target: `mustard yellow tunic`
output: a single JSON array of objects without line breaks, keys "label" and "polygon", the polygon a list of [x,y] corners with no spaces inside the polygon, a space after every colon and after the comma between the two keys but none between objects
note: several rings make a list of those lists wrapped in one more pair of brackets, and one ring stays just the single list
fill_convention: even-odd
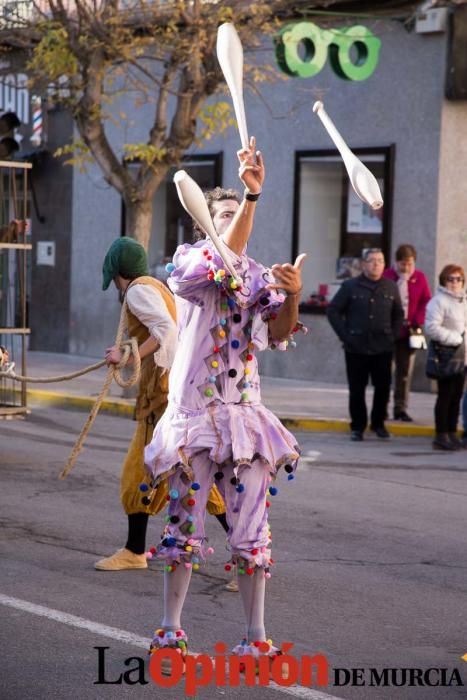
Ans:
[{"label": "mustard yellow tunic", "polygon": [[[151,440],[154,427],[163,414],[167,406],[168,384],[168,374],[155,364],[152,352],[141,361],[141,374],[135,410],[137,425],[122,468],[120,488],[121,501],[126,514],[143,512],[153,515],[161,511],[167,504],[168,487],[166,481],[160,482],[149,506],[144,506],[142,502],[143,494],[138,487],[142,483],[149,483],[150,478],[147,473],[144,464],[144,448]],[[148,276],[136,278],[131,284],[147,284],[156,289],[161,295],[171,316],[175,321],[176,315],[175,303],[171,293],[160,281]],[[130,337],[136,337],[139,346],[149,338],[149,331],[128,308],[127,310],[128,332]],[[225,505],[216,487],[212,487],[207,506],[208,512],[213,515],[225,513]]]}]

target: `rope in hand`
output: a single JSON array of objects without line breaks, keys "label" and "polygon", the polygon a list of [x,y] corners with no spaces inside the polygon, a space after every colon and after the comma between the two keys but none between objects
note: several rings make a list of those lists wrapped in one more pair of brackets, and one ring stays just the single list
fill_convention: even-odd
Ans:
[{"label": "rope in hand", "polygon": [[[122,305],[121,313],[114,345],[119,347],[122,353],[122,358],[118,364],[111,364],[108,369],[104,384],[91,410],[71,453],[65,467],[58,477],[63,480],[72,469],[81,450],[87,435],[107,394],[114,379],[120,387],[124,388],[134,385],[140,378],[141,362],[136,338],[122,341],[127,323],[126,313],[127,307],[126,298]],[[0,378],[5,377],[21,382],[50,383],[62,381],[84,375],[103,366],[107,362],[104,360],[70,374],[49,377],[35,378],[18,375],[12,371],[0,372]],[[127,379],[123,378],[120,371],[128,362],[131,355],[133,359],[133,370],[131,376]]]}]

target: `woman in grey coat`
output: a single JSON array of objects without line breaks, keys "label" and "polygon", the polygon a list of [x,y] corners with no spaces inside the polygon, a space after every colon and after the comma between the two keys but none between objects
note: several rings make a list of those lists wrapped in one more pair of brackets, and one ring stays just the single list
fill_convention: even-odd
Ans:
[{"label": "woman in grey coat", "polygon": [[[444,267],[439,276],[439,286],[436,293],[427,306],[426,311],[425,330],[430,339],[446,346],[456,347],[463,344],[464,364],[466,355],[465,347],[467,326],[467,301],[465,289],[465,276],[463,268],[453,263]],[[435,418],[436,436],[432,444],[435,449],[450,450],[461,449],[463,445],[456,435],[461,400],[463,391],[465,370],[444,378],[437,379],[438,393],[435,408]]]}]

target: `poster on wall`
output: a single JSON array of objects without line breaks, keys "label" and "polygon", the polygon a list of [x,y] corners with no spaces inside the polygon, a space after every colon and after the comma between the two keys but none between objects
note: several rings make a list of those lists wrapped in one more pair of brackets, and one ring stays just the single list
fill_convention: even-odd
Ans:
[{"label": "poster on wall", "polygon": [[[348,187],[347,212],[347,233],[365,234],[383,234],[383,213],[384,207],[375,211],[366,204],[360,200],[349,183]],[[384,197],[384,179],[378,178],[377,180],[382,193]]]}]

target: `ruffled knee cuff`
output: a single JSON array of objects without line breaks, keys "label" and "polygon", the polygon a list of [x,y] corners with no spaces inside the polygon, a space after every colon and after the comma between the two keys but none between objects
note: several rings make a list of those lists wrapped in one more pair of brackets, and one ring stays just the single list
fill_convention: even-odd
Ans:
[{"label": "ruffled knee cuff", "polygon": [[253,575],[257,569],[262,569],[266,578],[271,578],[270,567],[275,563],[271,558],[271,550],[265,546],[260,548],[255,548],[248,552],[246,556],[243,554],[233,554],[231,560],[224,567],[226,571],[231,571],[233,567],[235,567],[238,575]]}]

